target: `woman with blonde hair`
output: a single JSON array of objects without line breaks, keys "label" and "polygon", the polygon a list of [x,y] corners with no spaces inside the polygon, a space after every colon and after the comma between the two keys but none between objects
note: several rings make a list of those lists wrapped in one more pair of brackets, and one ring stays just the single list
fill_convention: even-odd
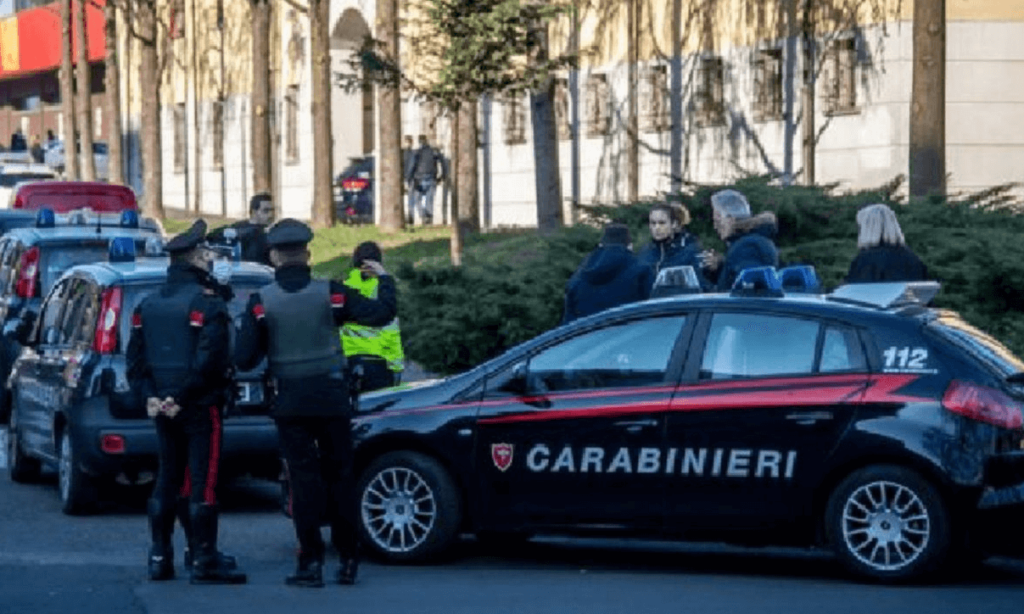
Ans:
[{"label": "woman with blonde hair", "polygon": [[905,244],[905,239],[895,214],[886,204],[871,204],[859,210],[856,217],[859,228],[857,255],[851,264],[846,280],[847,283],[858,283],[916,281],[926,280],[928,276],[927,269],[921,261]]}]

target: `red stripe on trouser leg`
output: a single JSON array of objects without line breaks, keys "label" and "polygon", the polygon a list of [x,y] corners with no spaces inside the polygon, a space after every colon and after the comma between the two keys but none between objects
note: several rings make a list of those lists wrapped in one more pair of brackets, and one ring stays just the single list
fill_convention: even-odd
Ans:
[{"label": "red stripe on trouser leg", "polygon": [[211,421],[211,435],[208,470],[204,493],[204,503],[211,505],[216,504],[216,486],[217,482],[220,452],[221,431],[222,427],[219,409],[215,406],[211,406],[209,409]]},{"label": "red stripe on trouser leg", "polygon": [[190,468],[186,466],[182,485],[179,491],[179,497],[186,498],[190,497],[191,493],[191,489]]}]

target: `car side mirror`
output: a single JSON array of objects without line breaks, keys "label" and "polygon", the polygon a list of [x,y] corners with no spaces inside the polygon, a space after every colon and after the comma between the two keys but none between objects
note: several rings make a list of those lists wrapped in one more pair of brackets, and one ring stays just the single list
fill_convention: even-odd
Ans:
[{"label": "car side mirror", "polygon": [[36,312],[29,310],[24,310],[20,316],[17,324],[14,330],[14,338],[19,344],[26,347],[35,345],[35,340],[33,334],[37,317]]}]

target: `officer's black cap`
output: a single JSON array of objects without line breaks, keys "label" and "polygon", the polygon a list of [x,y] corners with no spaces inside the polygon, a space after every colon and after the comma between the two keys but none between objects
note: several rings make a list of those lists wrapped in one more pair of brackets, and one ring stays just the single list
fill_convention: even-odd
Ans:
[{"label": "officer's black cap", "polygon": [[287,218],[279,221],[270,228],[267,234],[267,243],[270,248],[292,248],[303,247],[309,243],[313,238],[313,233],[309,226],[302,222],[291,218]]},{"label": "officer's black cap", "polygon": [[207,226],[206,222],[202,219],[197,219],[188,230],[177,235],[170,240],[164,247],[165,251],[171,254],[181,253],[189,251],[197,247],[205,241]]}]

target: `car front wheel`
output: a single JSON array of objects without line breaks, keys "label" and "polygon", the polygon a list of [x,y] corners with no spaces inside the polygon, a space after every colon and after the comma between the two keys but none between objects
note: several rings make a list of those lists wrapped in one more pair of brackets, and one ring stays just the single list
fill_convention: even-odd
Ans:
[{"label": "car front wheel", "polygon": [[853,472],[833,492],[826,510],[826,529],[829,540],[842,562],[853,572],[876,581],[898,582],[920,579],[937,571],[943,564],[950,547],[951,539],[949,515],[945,504],[936,488],[914,471],[899,466],[875,465]]},{"label": "car front wheel", "polygon": [[414,452],[393,452],[382,456],[373,462],[363,474],[359,482],[359,526],[364,542],[372,553],[389,562],[421,562],[442,553],[456,538],[461,522],[461,504],[456,485],[446,470],[434,458]]},{"label": "car front wheel", "polygon": [[70,515],[78,515],[90,512],[96,500],[95,486],[91,477],[84,473],[78,466],[78,458],[68,429],[66,427],[61,434],[60,453],[58,465],[58,487],[63,513]]}]

